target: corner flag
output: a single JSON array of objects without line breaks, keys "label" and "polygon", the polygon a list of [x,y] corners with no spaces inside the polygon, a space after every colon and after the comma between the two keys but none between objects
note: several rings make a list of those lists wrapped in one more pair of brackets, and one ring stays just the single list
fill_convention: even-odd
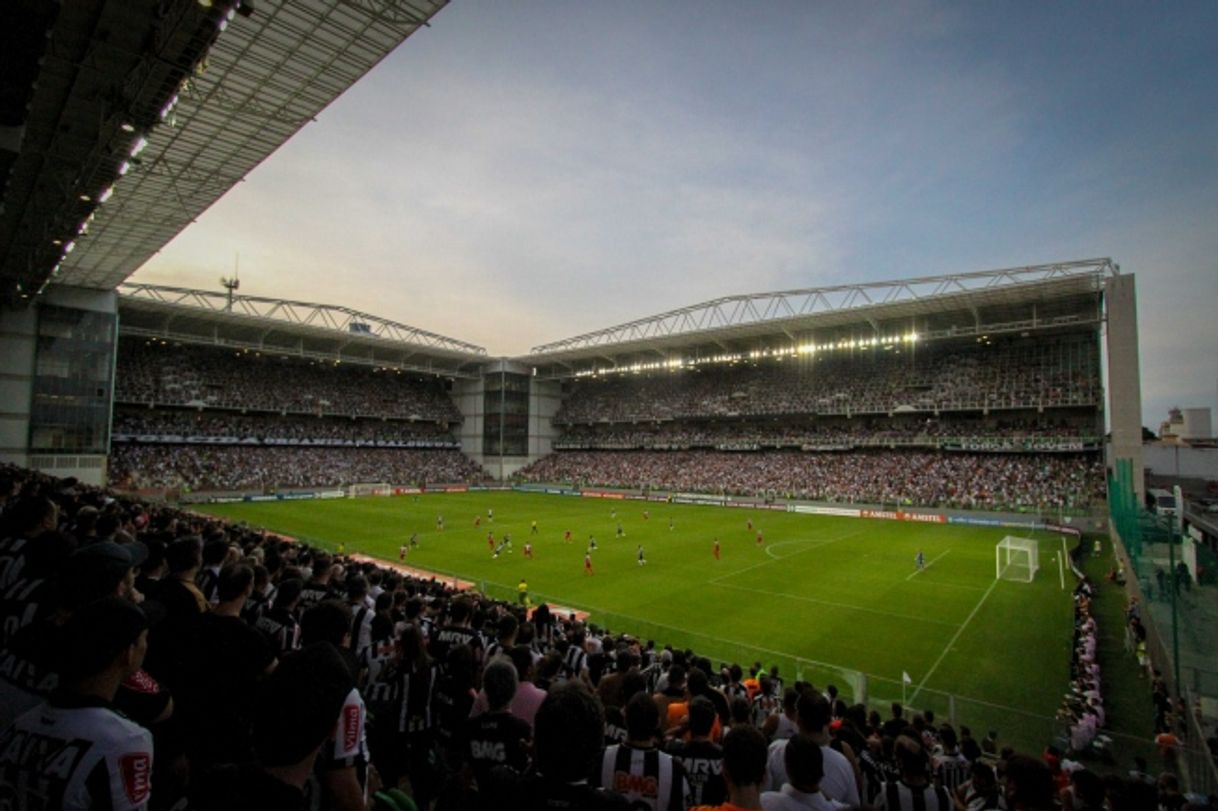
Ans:
[{"label": "corner flag", "polygon": [[912,684],[912,678],[907,672],[903,671],[902,676],[902,680],[904,684]]}]

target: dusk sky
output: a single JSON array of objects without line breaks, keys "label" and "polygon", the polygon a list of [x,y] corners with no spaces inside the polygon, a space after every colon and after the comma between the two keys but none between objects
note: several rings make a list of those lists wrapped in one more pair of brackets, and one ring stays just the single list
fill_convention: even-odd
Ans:
[{"label": "dusk sky", "polygon": [[724,295],[902,278],[1107,256],[1137,276],[1144,422],[1155,429],[1170,405],[1218,407],[1218,3],[692,3],[473,2],[457,0],[318,117],[139,271],[133,281],[215,289],[240,253],[241,292],[344,305],[485,346],[492,356],[522,354],[536,345]]}]

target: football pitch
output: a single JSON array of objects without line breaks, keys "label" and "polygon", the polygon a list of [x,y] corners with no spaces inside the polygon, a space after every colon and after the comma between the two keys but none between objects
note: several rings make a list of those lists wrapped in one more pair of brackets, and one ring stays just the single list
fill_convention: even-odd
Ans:
[{"label": "football pitch", "polygon": [[[333,550],[341,542],[347,550],[397,563],[400,547],[416,532],[419,545],[407,555],[406,565],[474,583],[493,596],[515,601],[519,579],[526,578],[532,600],[589,612],[589,622],[677,647],[690,647],[717,662],[777,664],[787,684],[800,677],[821,687],[834,682],[849,701],[863,689],[873,707],[904,699],[908,706],[971,726],[978,739],[992,727],[1004,742],[1038,751],[1053,737],[1053,715],[1068,684],[1072,621],[1071,581],[1059,582],[1058,559],[1064,548],[1059,536],[1041,532],[819,516],[771,511],[504,492],[478,492],[333,500],[244,503],[202,506],[205,512],[277,531]],[[1039,540],[1041,570],[1031,584],[995,580],[995,546],[1006,533]],[[512,536],[512,551],[493,556],[487,534]],[[583,570],[589,535],[596,539],[592,575]],[[927,564],[920,572],[913,563],[919,549]],[[526,541],[533,545],[532,560],[523,555]],[[646,565],[638,564],[638,546],[643,547]]]}]

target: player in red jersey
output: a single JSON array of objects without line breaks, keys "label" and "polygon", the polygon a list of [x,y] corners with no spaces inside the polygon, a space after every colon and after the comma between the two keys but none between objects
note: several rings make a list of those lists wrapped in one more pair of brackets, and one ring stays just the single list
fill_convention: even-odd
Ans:
[{"label": "player in red jersey", "polygon": [[480,526],[481,519],[480,516],[475,516],[474,523],[475,528],[481,527]]},{"label": "player in red jersey", "polygon": [[530,542],[526,541],[523,547],[523,555],[531,560],[533,557],[533,548]]},{"label": "player in red jersey", "polygon": [[756,543],[759,547],[763,545],[763,534],[759,529],[756,534]]},{"label": "player in red jersey", "polygon": [[584,570],[586,575],[593,575],[592,559],[590,553],[586,553],[584,561]]},{"label": "player in red jersey", "polygon": [[752,520],[751,519],[747,519],[747,530],[752,531],[754,527]]},{"label": "player in red jersey", "polygon": [[572,535],[571,530],[567,529],[564,534],[564,541],[569,543],[572,539]]},{"label": "player in red jersey", "polygon": [[718,560],[720,559],[720,543],[717,537],[716,539],[715,537],[713,547],[713,554],[715,559]]},{"label": "player in red jersey", "polygon": [[404,561],[407,553],[407,549],[406,545],[401,545],[399,551],[399,560]]},{"label": "player in red jersey", "polygon": [[495,547],[495,542],[493,532],[488,532],[487,541],[488,539],[488,547],[493,551]]}]

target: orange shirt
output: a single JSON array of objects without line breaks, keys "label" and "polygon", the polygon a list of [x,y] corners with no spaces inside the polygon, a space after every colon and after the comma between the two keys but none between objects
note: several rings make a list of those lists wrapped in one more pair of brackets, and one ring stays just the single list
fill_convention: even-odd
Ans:
[{"label": "orange shirt", "polygon": [[[688,715],[688,703],[673,701],[667,705],[667,728],[671,729],[685,721]],[[722,737],[722,726],[717,713],[712,726],[710,736],[712,741],[718,743]],[[687,730],[682,738],[687,741],[691,738],[690,734]]]}]

